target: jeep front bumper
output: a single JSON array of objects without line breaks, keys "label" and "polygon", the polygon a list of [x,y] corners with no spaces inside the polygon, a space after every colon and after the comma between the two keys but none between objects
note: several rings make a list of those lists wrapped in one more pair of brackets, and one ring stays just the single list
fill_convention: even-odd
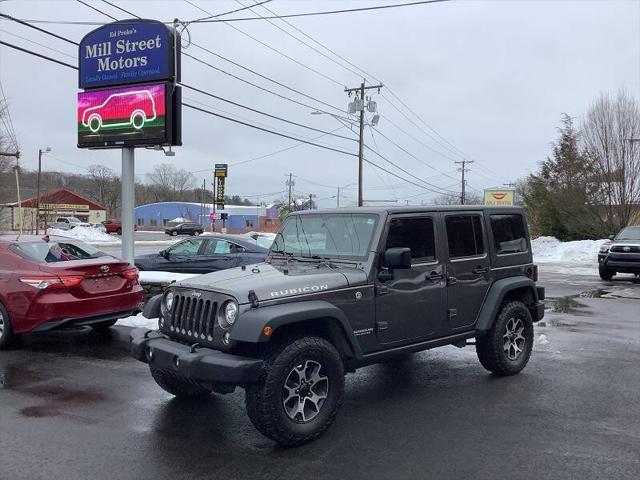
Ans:
[{"label": "jeep front bumper", "polygon": [[158,332],[142,328],[131,331],[131,354],[135,359],[191,380],[206,383],[221,383],[235,385],[244,385],[257,382],[262,372],[263,364],[262,360],[230,354],[207,348],[194,348],[171,340]]}]

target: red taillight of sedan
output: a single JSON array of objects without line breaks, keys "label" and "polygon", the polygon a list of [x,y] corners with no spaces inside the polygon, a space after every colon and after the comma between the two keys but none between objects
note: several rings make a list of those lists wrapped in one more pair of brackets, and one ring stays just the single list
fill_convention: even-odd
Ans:
[{"label": "red taillight of sedan", "polygon": [[128,280],[137,280],[139,276],[139,271],[137,267],[131,267],[121,272],[121,276]]},{"label": "red taillight of sedan", "polygon": [[21,277],[20,281],[37,289],[58,288],[69,288],[79,284],[85,279],[82,276],[67,275],[63,276],[39,276]]}]

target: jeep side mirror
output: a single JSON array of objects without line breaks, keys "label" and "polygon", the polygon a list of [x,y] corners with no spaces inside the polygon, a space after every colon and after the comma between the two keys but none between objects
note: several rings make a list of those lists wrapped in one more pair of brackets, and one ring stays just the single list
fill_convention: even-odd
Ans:
[{"label": "jeep side mirror", "polygon": [[389,248],[384,252],[383,261],[383,266],[390,269],[407,269],[411,268],[411,248],[401,248],[397,247],[395,248]]},{"label": "jeep side mirror", "polygon": [[614,240],[615,236],[616,235],[609,235],[608,238],[610,240]]}]

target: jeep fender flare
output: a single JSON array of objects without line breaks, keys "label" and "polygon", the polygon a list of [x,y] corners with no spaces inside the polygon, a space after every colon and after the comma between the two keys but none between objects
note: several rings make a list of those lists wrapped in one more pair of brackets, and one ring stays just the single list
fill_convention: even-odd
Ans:
[{"label": "jeep fender flare", "polygon": [[[534,304],[538,302],[538,295],[534,281],[528,278],[512,278],[500,279],[493,283],[488,292],[475,325],[475,330],[482,332],[489,330],[492,326],[496,316],[504,300],[508,293],[517,290],[524,289],[527,293]],[[534,305],[528,305],[530,309]]]},{"label": "jeep fender flare", "polygon": [[154,319],[159,317],[161,312],[161,303],[163,295],[162,294],[158,294],[149,299],[145,304],[143,308],[143,313],[142,311],[144,317],[150,319]]},{"label": "jeep fender flare", "polygon": [[354,335],[347,318],[342,310],[328,302],[318,300],[312,301],[297,302],[254,308],[241,315],[231,331],[231,340],[253,343],[270,341],[270,337],[263,334],[264,327],[271,327],[274,333],[280,328],[284,326],[312,320],[328,319],[336,321],[352,355],[357,358],[362,358],[362,351],[359,344]]}]

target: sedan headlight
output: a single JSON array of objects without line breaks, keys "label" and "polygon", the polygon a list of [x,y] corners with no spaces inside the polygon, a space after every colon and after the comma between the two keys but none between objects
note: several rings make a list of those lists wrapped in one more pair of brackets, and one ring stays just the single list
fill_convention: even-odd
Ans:
[{"label": "sedan headlight", "polygon": [[218,318],[218,322],[221,328],[225,329],[229,329],[235,322],[237,318],[238,314],[238,305],[233,301],[227,301],[224,305],[222,310]]},{"label": "sedan headlight", "polygon": [[174,296],[172,291],[168,291],[165,295],[164,300],[164,304],[166,311],[170,312],[172,308],[173,302],[173,296]]}]

